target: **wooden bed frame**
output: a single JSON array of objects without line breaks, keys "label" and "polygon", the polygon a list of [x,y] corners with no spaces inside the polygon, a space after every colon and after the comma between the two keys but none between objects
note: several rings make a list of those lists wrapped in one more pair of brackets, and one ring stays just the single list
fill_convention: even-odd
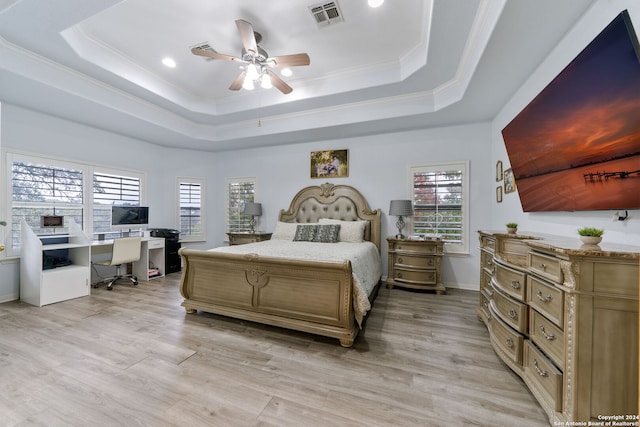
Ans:
[{"label": "wooden bed frame", "polygon": [[[198,310],[335,338],[345,347],[352,346],[359,330],[359,326],[355,319],[353,304],[353,284],[351,263],[347,261],[338,263],[280,259],[253,255],[241,255],[183,248],[179,252],[184,260],[180,290],[184,300],[182,305],[189,314]],[[359,191],[349,186],[326,183],[319,186],[306,187],[295,195],[288,210],[280,210],[279,221],[300,223],[317,222],[319,218],[327,218],[345,220],[368,220],[369,224],[365,232],[365,239],[370,240],[380,249],[380,209],[370,210],[366,201]],[[368,298],[373,302],[379,286],[379,282]]]}]

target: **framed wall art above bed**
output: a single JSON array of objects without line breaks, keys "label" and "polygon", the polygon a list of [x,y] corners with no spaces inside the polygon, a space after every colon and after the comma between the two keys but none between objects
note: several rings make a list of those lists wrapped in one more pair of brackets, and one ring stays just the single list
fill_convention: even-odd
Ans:
[{"label": "framed wall art above bed", "polygon": [[340,149],[338,150],[330,150],[314,151],[310,153],[310,178],[317,178],[349,177],[349,168],[348,149]]}]

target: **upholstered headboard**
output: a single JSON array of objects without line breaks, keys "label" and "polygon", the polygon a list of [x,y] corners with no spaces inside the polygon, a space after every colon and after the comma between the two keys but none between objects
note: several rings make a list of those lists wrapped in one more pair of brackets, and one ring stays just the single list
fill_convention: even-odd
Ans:
[{"label": "upholstered headboard", "polygon": [[294,197],[288,209],[280,211],[279,220],[284,222],[307,223],[315,223],[321,218],[337,219],[347,221],[363,220],[368,221],[364,238],[372,242],[380,249],[381,219],[380,209],[370,210],[368,203],[359,191],[348,185],[336,185],[329,183],[325,183],[318,186],[310,186],[299,191]]}]

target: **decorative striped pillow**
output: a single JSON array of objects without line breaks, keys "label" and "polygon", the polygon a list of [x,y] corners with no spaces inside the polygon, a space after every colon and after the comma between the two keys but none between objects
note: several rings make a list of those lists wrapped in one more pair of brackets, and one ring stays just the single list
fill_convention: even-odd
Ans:
[{"label": "decorative striped pillow", "polygon": [[319,226],[317,225],[297,225],[296,232],[293,241],[313,241]]},{"label": "decorative striped pillow", "polygon": [[319,225],[313,240],[314,242],[329,243],[334,243],[338,242],[339,231],[341,226],[338,224],[333,224],[329,225]]}]

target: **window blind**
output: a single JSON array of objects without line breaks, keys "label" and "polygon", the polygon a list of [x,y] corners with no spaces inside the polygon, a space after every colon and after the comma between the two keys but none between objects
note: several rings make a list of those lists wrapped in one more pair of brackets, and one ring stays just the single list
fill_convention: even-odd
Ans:
[{"label": "window blind", "polygon": [[42,215],[60,215],[65,217],[64,223],[68,224],[68,218],[72,218],[79,224],[83,224],[83,171],[76,169],[59,166],[52,166],[14,160],[11,164],[12,177],[11,182],[11,222],[12,226],[10,232],[11,248],[18,248],[20,244],[20,223],[23,218],[37,234],[48,234],[64,232],[59,228],[41,228],[40,219]]},{"label": "window blind", "polygon": [[241,179],[227,179],[227,232],[249,232],[251,228],[249,222],[251,217],[243,214],[244,206],[245,202],[254,202],[255,178],[245,178]]},{"label": "window blind", "polygon": [[418,236],[439,235],[445,242],[445,246],[454,251],[466,251],[468,242],[467,195],[466,164],[444,164],[442,165],[429,165],[412,167],[411,171],[412,181],[412,193],[414,210],[413,221],[413,233]]},{"label": "window blind", "polygon": [[141,181],[139,177],[119,175],[98,172],[94,172],[93,177],[93,228],[94,232],[109,232],[111,229],[111,205],[117,205],[140,206],[141,196]]},{"label": "window blind", "polygon": [[200,183],[188,182],[179,182],[179,207],[180,231],[182,236],[203,235],[202,224],[202,186]]}]

